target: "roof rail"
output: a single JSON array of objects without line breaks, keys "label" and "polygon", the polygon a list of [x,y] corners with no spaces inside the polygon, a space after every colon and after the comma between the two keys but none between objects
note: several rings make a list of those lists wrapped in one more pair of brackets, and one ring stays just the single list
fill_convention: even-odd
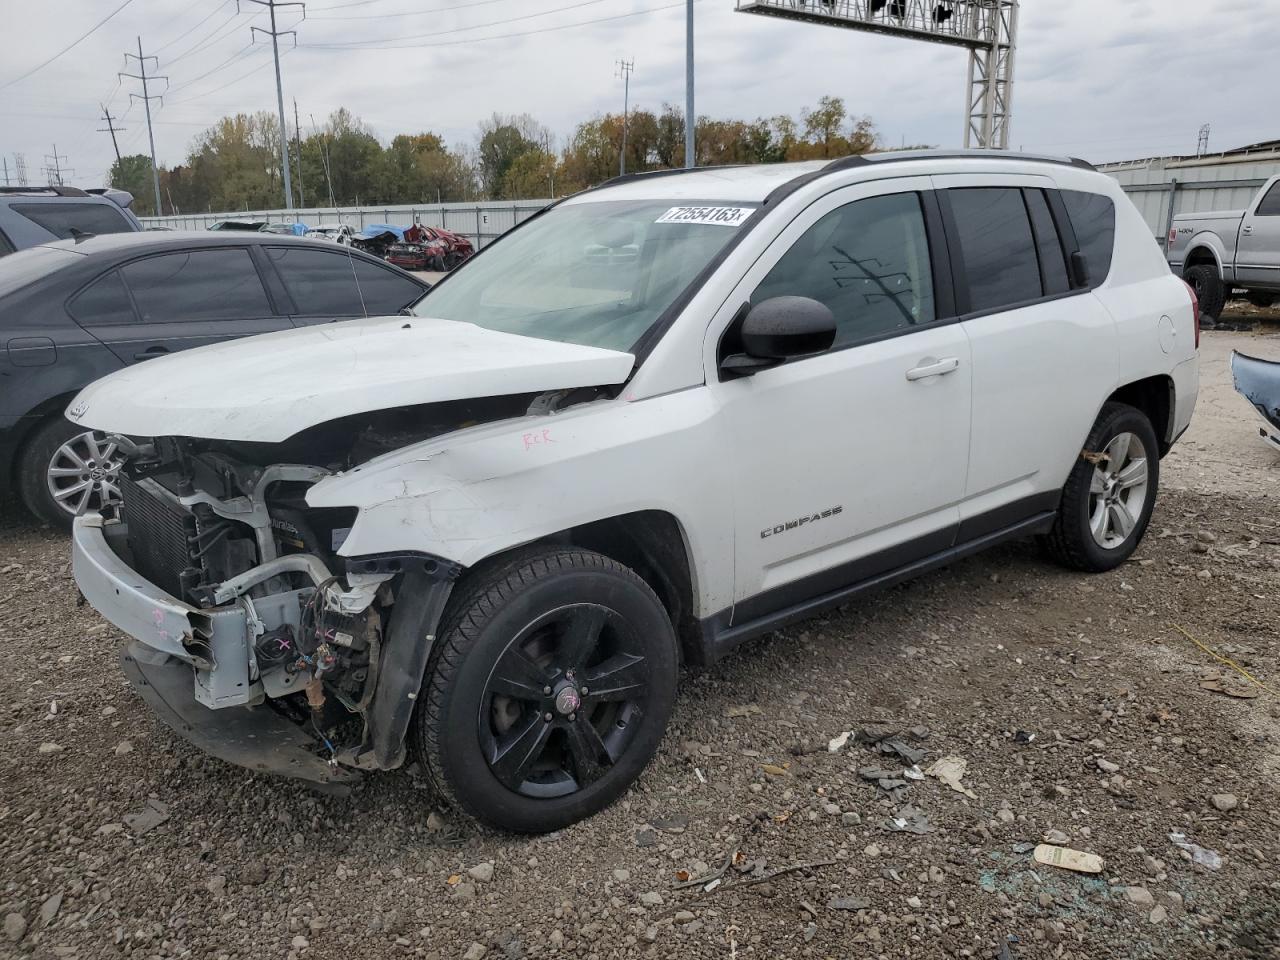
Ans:
[{"label": "roof rail", "polygon": [[984,149],[931,149],[925,150],[890,151],[868,154],[863,157],[867,162],[876,163],[939,159],[979,159],[1015,162],[1020,161],[1041,162],[1072,166],[1092,170],[1096,169],[1091,163],[1079,158],[1054,155]]},{"label": "roof rail", "polygon": [[48,186],[0,186],[0,194],[27,195],[40,195],[66,197],[86,197],[90,195],[79,188],[55,185]]}]

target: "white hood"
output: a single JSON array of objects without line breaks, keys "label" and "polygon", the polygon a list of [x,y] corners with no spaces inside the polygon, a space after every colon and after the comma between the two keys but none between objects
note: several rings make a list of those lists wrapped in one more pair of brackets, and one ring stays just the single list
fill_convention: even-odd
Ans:
[{"label": "white hood", "polygon": [[189,350],[133,366],[98,380],[81,391],[66,413],[72,421],[94,429],[137,436],[178,436],[245,441],[280,442],[308,427],[352,414],[434,402],[623,383],[635,365],[631,354],[492,331],[467,323],[415,317],[384,317],[334,323],[278,332]]}]

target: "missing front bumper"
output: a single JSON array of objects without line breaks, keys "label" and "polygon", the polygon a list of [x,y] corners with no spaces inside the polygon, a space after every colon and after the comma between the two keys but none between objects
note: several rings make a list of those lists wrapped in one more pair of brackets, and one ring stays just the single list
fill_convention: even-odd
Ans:
[{"label": "missing front bumper", "polygon": [[339,791],[360,780],[360,772],[329,763],[315,752],[319,743],[304,728],[267,706],[212,710],[197,702],[192,692],[191,667],[180,660],[157,651],[135,640],[121,652],[121,667],[131,685],[166,725],[205,753],[230,763],[260,771],[325,785]]}]

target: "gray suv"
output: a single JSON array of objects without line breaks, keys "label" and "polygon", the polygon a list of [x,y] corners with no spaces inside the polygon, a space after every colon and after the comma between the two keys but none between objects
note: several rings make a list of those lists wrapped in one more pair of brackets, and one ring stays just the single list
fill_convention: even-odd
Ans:
[{"label": "gray suv", "polygon": [[0,256],[56,240],[73,239],[80,235],[96,235],[142,231],[142,225],[129,209],[134,197],[128,192],[106,188],[90,190],[61,186],[39,187],[7,187],[0,187]]}]

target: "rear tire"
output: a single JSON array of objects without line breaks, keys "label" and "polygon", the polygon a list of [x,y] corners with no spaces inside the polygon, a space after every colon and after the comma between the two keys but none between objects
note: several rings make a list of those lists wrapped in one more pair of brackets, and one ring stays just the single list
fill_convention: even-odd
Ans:
[{"label": "rear tire", "polygon": [[676,638],[665,609],[650,587],[630,569],[600,554],[569,548],[535,548],[473,572],[446,612],[426,674],[413,726],[415,751],[442,798],[467,815],[497,828],[522,833],[541,833],[558,829],[594,814],[619,798],[648,764],[663,737],[674,704],[678,664]]},{"label": "rear tire", "polygon": [[1216,322],[1223,312],[1226,302],[1226,288],[1215,266],[1202,264],[1189,268],[1185,274],[1186,282],[1191,285],[1197,296],[1202,317]]},{"label": "rear tire", "polygon": [[1127,404],[1108,402],[1103,408],[1064,487],[1057,518],[1043,542],[1052,559],[1070,568],[1088,572],[1106,572],[1126,562],[1140,543],[1147,529],[1158,491],[1160,461],[1156,434],[1146,414]]},{"label": "rear tire", "polygon": [[118,501],[117,475],[123,459],[112,445],[103,440],[102,436],[58,416],[51,418],[35,430],[24,446],[18,460],[17,487],[24,506],[43,523],[69,530],[76,514],[99,509],[106,503]]}]

